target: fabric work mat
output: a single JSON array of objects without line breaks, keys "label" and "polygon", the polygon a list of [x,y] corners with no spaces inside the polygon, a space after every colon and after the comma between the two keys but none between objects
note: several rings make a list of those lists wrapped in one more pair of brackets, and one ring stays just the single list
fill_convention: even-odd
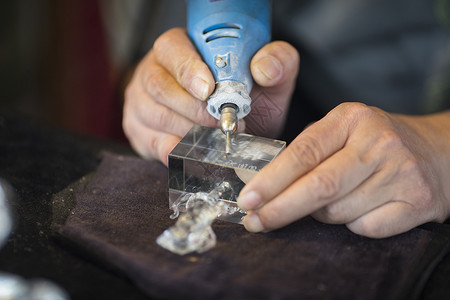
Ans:
[{"label": "fabric work mat", "polygon": [[168,299],[403,299],[417,298],[430,273],[448,249],[450,236],[421,227],[395,237],[375,240],[356,235],[342,225],[329,225],[320,223],[308,217],[275,232],[260,234],[248,233],[242,225],[219,221],[215,222],[213,228],[217,236],[217,246],[206,253],[178,256],[158,246],[155,239],[176,221],[169,218],[171,212],[168,207],[167,169],[160,163],[133,157],[104,153],[102,162],[94,173],[84,177],[53,197],[53,227],[58,235],[70,241],[86,252],[120,270],[150,297]]}]

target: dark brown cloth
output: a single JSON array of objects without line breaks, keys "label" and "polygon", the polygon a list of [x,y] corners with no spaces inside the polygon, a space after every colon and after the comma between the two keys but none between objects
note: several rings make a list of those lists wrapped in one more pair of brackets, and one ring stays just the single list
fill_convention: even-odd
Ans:
[{"label": "dark brown cloth", "polygon": [[280,230],[265,234],[250,234],[241,225],[219,221],[214,224],[213,228],[217,236],[217,246],[206,253],[178,256],[158,246],[155,241],[158,236],[176,221],[169,219],[167,176],[167,169],[159,163],[136,158],[105,153],[102,162],[94,173],[83,178],[54,197],[54,228],[59,234],[122,271],[139,287],[151,297],[169,299],[399,299],[417,298],[427,278],[434,267],[448,250],[450,234],[428,230],[424,226],[395,237],[375,240],[359,236],[351,232],[344,225],[329,225],[320,223],[308,217]]}]

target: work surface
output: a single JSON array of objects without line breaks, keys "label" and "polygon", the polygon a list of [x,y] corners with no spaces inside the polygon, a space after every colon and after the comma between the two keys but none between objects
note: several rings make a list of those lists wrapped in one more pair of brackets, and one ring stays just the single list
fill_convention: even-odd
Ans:
[{"label": "work surface", "polygon": [[[105,221],[114,218],[116,211],[113,206],[108,207],[109,218],[101,215],[95,218],[96,224],[91,221],[81,200],[73,209],[74,217],[56,222],[60,225],[57,235],[51,228],[53,218],[59,215],[52,202],[63,199],[69,185],[80,188],[82,183],[88,189],[102,187],[95,185],[108,176],[101,173],[106,168],[118,171],[131,166],[146,173],[152,180],[147,193],[163,194],[166,175],[164,167],[156,163],[144,162],[133,156],[128,148],[103,141],[93,140],[30,123],[15,117],[0,115],[0,177],[8,181],[17,193],[12,207],[16,210],[17,227],[5,247],[0,250],[0,270],[21,275],[27,278],[44,277],[54,281],[67,290],[73,299],[148,299],[135,284],[150,294],[177,297],[177,291],[189,291],[183,280],[187,280],[194,296],[206,281],[207,285],[204,296],[212,295],[228,284],[237,293],[243,289],[246,281],[252,284],[246,291],[254,298],[277,298],[276,288],[295,279],[301,284],[309,281],[318,283],[316,296],[336,288],[335,283],[345,292],[341,296],[365,298],[354,282],[338,281],[344,275],[354,279],[365,278],[372,280],[372,288],[363,291],[368,293],[383,289],[395,292],[377,295],[414,296],[423,278],[420,273],[432,271],[420,261],[433,263],[432,254],[438,255],[448,225],[429,224],[399,237],[380,241],[367,239],[352,234],[341,227],[332,227],[306,219],[283,230],[267,235],[251,235],[237,225],[220,222],[214,227],[219,239],[217,248],[202,255],[178,257],[156,246],[153,239],[171,222],[164,196],[158,197],[149,205],[130,210],[132,215],[129,223],[139,219],[139,213],[145,213],[139,226],[130,226],[131,232],[126,231],[127,227],[116,227],[115,240],[110,235],[100,236],[109,230]],[[450,297],[450,258],[448,254],[437,266],[425,285],[421,299],[442,299]],[[94,234],[95,247],[90,246],[82,231]],[[317,257],[312,266],[305,259],[323,251],[323,260]],[[349,272],[333,268],[342,267],[342,263],[356,266]],[[387,277],[383,281],[370,269],[361,266],[373,267]],[[133,235],[138,236],[134,248],[125,242],[132,241]],[[249,269],[259,264],[261,271],[259,275]],[[263,281],[260,287],[251,279],[259,277]],[[391,268],[377,268],[376,256],[380,265],[385,264]],[[136,268],[130,268],[134,262],[143,262]],[[258,295],[252,288],[261,288],[262,293]],[[285,276],[285,280],[277,281],[273,278]],[[232,285],[231,278],[241,278]],[[263,274],[274,269],[276,274]],[[102,202],[104,208],[111,202]],[[311,248],[304,250],[306,242]],[[120,176],[120,180],[126,180],[126,176]],[[102,154],[105,149],[111,154]],[[109,182],[118,187],[118,182]],[[87,182],[78,181],[84,177]],[[225,282],[221,286],[220,277]],[[272,259],[275,264],[267,263]],[[229,255],[234,252],[236,257]]]}]

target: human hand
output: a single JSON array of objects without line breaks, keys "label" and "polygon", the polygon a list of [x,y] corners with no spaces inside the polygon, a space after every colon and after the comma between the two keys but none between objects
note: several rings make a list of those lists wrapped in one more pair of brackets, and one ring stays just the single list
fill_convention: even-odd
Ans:
[{"label": "human hand", "polygon": [[[155,157],[167,165],[168,154],[188,131],[195,124],[212,127],[217,127],[218,121],[208,114],[206,107],[206,100],[213,91],[215,85],[213,76],[188,37],[185,29],[176,28],[166,32],[157,39],[153,47],[139,64],[126,90],[123,117],[123,129],[133,148],[142,156],[148,158]],[[250,112],[249,126],[270,135],[275,135],[279,133],[284,123],[287,107],[293,90],[298,69],[299,59],[297,51],[291,46],[284,42],[272,42],[261,49],[255,55],[251,64],[251,69],[255,84],[251,96],[256,96],[259,100],[252,104],[253,116],[260,112],[259,108],[270,104],[278,110],[275,116],[269,118],[253,117]],[[243,122],[238,125],[242,130],[245,126]]]},{"label": "human hand", "polygon": [[360,103],[344,103],[335,108],[322,119],[307,128],[271,163],[263,169],[243,188],[238,199],[238,205],[249,212],[244,221],[245,226],[250,232],[270,231],[284,226],[310,214],[319,221],[334,224],[345,224],[352,231],[358,234],[375,238],[381,238],[401,233],[421,224],[431,221],[443,222],[450,216],[450,114],[446,113],[422,117],[412,117],[389,114],[379,109],[366,106]]}]

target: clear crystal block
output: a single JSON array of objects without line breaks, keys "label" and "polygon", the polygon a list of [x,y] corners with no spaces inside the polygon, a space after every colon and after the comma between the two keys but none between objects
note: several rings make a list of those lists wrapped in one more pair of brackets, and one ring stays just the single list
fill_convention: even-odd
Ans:
[{"label": "clear crystal block", "polygon": [[224,201],[219,200],[223,193],[231,190],[231,186],[228,182],[224,182],[208,193],[201,192],[195,193],[187,193],[173,204],[174,213],[170,218],[177,218],[182,207],[184,211],[178,219],[175,225],[164,231],[157,239],[158,245],[176,254],[183,255],[192,252],[202,253],[212,248],[216,245],[216,236],[211,226],[215,219],[222,215],[230,213],[228,204]]},{"label": "clear crystal block", "polygon": [[228,182],[231,186],[231,190],[222,194],[219,200],[226,202],[232,211],[227,214],[222,214],[219,218],[236,223],[240,223],[245,212],[239,209],[236,204],[237,196],[247,181],[271,161],[286,147],[286,142],[239,133],[234,135],[231,142],[231,153],[226,155],[226,136],[218,129],[195,125],[169,154],[169,205],[171,209],[176,201],[188,193],[196,193],[200,192],[209,193],[223,182]]}]

